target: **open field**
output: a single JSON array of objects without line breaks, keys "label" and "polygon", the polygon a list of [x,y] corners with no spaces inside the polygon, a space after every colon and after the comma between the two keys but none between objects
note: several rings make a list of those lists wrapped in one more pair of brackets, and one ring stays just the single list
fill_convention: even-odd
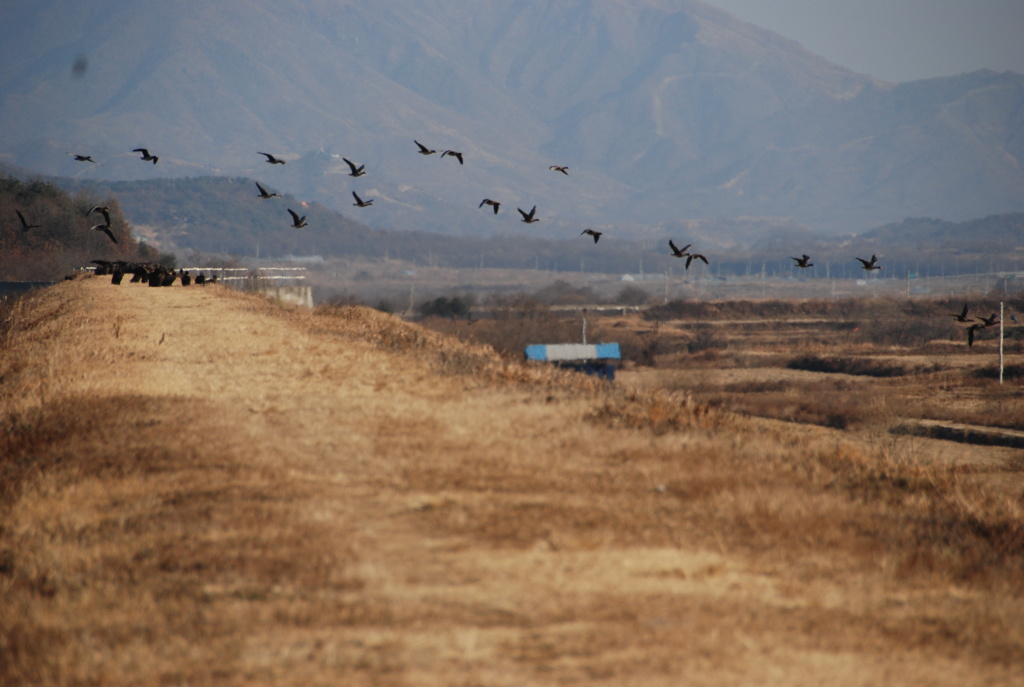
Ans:
[{"label": "open field", "polygon": [[[4,429],[0,448],[0,684],[680,685],[1020,684],[1024,679],[1024,531],[1020,451],[891,434],[887,418],[848,415],[846,427],[768,412],[741,415],[742,388],[759,383],[767,394],[836,382],[825,373],[786,369],[767,339],[754,350],[711,346],[689,352],[692,327],[631,317],[601,324],[642,346],[645,337],[666,337],[649,353],[655,367],[632,366],[615,386],[515,360],[361,307],[290,309],[218,286],[154,289],[89,277],[43,290],[4,312],[0,382]],[[1019,397],[955,375],[960,353],[923,376],[955,388],[966,418],[985,404],[1019,403]],[[885,392],[889,407],[907,404],[896,384]],[[848,392],[877,379],[843,376]],[[826,353],[809,345],[787,357]]]}]

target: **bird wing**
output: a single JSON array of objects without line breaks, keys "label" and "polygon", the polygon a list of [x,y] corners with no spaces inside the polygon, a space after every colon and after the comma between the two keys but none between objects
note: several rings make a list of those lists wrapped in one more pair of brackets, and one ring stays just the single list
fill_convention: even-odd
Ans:
[{"label": "bird wing", "polygon": [[300,217],[292,209],[288,208],[288,212],[289,212],[293,219],[293,223],[297,225],[300,221]]},{"label": "bird wing", "polygon": [[259,191],[261,196],[267,196],[268,192],[258,183],[260,182],[255,182],[256,185]]},{"label": "bird wing", "polygon": [[691,257],[695,259],[698,259],[702,261],[706,264],[710,264],[709,263],[707,259],[704,255],[698,254],[693,254]]},{"label": "bird wing", "polygon": [[148,149],[144,148],[141,148],[137,149],[133,149],[132,153],[133,152],[140,152],[144,157],[148,157],[149,153]]},{"label": "bird wing", "polygon": [[362,204],[363,201],[360,198],[357,194],[357,193],[353,191],[352,194],[358,204]]},{"label": "bird wing", "polygon": [[110,229],[109,225],[101,225],[101,230],[110,238],[113,243],[117,244],[118,242],[114,235]]},{"label": "bird wing", "polygon": [[23,226],[27,229],[28,225],[24,217],[20,211],[21,210],[16,210],[16,212]]},{"label": "bird wing", "polygon": [[346,158],[343,157],[343,161],[346,162],[350,169],[353,174],[357,172],[358,171],[356,165],[352,162]]},{"label": "bird wing", "polygon": [[858,258],[854,258],[859,261],[865,268],[869,267],[871,264],[868,260],[857,257]]}]

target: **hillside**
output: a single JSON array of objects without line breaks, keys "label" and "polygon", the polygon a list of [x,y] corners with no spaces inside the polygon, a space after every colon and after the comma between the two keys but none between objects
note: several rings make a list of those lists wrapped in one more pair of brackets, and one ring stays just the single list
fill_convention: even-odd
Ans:
[{"label": "hillside", "polygon": [[[880,684],[1011,685],[1024,678],[1019,504],[979,489],[959,460],[928,465],[893,451],[891,438],[862,439],[827,429],[737,418],[667,393],[647,393],[536,368],[357,307],[293,311],[218,286],[152,289],[87,277],[42,291],[4,315],[0,360],[0,523],[0,681],[6,684],[447,685],[457,684],[834,685]],[[913,456],[923,456],[931,440],[918,439]]]},{"label": "hillside", "polygon": [[[94,259],[134,261],[157,261],[161,257],[158,252],[138,241],[124,217],[116,197],[84,191],[70,195],[55,185],[41,180],[24,181],[0,175],[0,281],[58,281],[74,269],[87,265]],[[110,222],[105,231],[102,227],[106,221],[101,213],[91,211],[98,206],[106,207]]]},{"label": "hillside", "polygon": [[[944,217],[954,221],[1024,209],[1022,114],[1024,75],[981,72],[905,84],[882,83],[833,65],[790,41],[693,0],[589,0],[571,3],[535,0],[520,3],[398,0],[389,3],[185,1],[160,5],[48,0],[13,7],[4,17],[9,33],[0,48],[0,159],[38,172],[114,181],[213,174],[250,177],[334,209],[349,209],[351,189],[379,198],[362,219],[378,228],[481,234],[523,230],[514,211],[495,219],[476,210],[481,198],[493,196],[512,208],[539,205],[544,229],[612,226],[643,239],[682,219],[781,217],[832,233],[855,232],[908,216]],[[417,155],[414,138],[435,149],[464,151],[467,163]],[[367,166],[366,178],[349,179],[342,155]],[[133,149],[142,146],[162,156],[158,167],[142,162]],[[269,168],[257,150],[280,154],[288,165]],[[93,154],[97,165],[74,162],[72,152]],[[569,178],[548,171],[550,164],[570,165]],[[78,57],[86,58],[84,71],[71,70]]]}]

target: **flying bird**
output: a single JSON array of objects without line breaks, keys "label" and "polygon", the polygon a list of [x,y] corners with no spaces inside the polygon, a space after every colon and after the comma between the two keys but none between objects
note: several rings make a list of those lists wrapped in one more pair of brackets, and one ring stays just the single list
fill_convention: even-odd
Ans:
[{"label": "flying bird", "polygon": [[688,250],[692,244],[688,244],[681,249],[677,247],[671,239],[670,239],[668,243],[672,252],[672,256],[678,258],[683,258],[689,256]]},{"label": "flying bird", "polygon": [[292,226],[297,229],[308,226],[306,220],[306,216],[300,216],[290,208],[288,210],[293,219],[293,223]]},{"label": "flying bird", "polygon": [[259,192],[259,197],[263,199],[268,199],[281,196],[277,193],[271,193],[266,190],[259,182],[255,182]]},{"label": "flying bird", "polygon": [[418,149],[419,154],[426,156],[434,154],[438,151],[430,149],[425,146],[414,139],[414,143],[418,146],[419,150]]},{"label": "flying bird", "polygon": [[858,257],[856,259],[862,264],[862,268],[867,271],[876,270],[880,270],[881,266],[876,264],[877,260],[877,256],[873,254],[870,260],[863,259]]},{"label": "flying bird", "polygon": [[158,161],[160,157],[151,155],[147,148],[143,148],[133,149],[132,153],[133,152],[137,152],[141,154],[141,160],[146,161],[150,161],[155,165]]},{"label": "flying bird", "polygon": [[997,314],[994,311],[988,318],[982,316],[978,318],[981,322],[983,327],[988,327],[993,326],[1000,323],[999,322]]},{"label": "flying bird", "polygon": [[709,264],[707,259],[703,254],[692,253],[687,255],[685,266],[686,270],[689,268],[693,260],[702,260],[705,264]]},{"label": "flying bird", "polygon": [[797,262],[795,266],[804,269],[815,265],[809,262],[810,258],[811,257],[805,254],[800,257],[792,257],[790,258]]},{"label": "flying bird", "polygon": [[365,175],[364,169],[365,165],[361,165],[357,167],[355,164],[346,158],[342,157],[343,161],[350,167],[350,171],[349,176],[356,177]]},{"label": "flying bird", "polygon": [[41,225],[33,224],[29,224],[25,219],[20,210],[15,210],[21,222],[23,231],[29,231],[30,229],[39,228]]},{"label": "flying bird", "polygon": [[374,201],[373,199],[366,201],[362,200],[357,194],[357,193],[353,191],[352,194],[356,202],[353,205],[361,208],[368,207],[372,205]]},{"label": "flying bird", "polygon": [[93,156],[87,155],[74,154],[68,153],[73,157],[75,161],[95,163],[95,160],[91,157]]},{"label": "flying bird", "polygon": [[109,207],[105,206],[95,206],[87,212],[87,216],[94,212],[98,212],[102,214],[104,218],[104,222],[108,227],[111,223],[109,211]]},{"label": "flying bird", "polygon": [[603,234],[604,233],[588,228],[581,232],[581,236],[584,235],[588,235],[592,237],[595,245]]},{"label": "flying bird", "polygon": [[979,324],[974,324],[967,328],[967,336],[968,346],[972,347],[974,342],[976,330],[977,331],[985,328],[985,325]]},{"label": "flying bird", "polygon": [[117,244],[118,242],[111,230],[109,223],[107,224],[102,224],[93,226],[89,229],[96,231],[101,231],[105,233],[110,239],[113,243]]},{"label": "flying bird", "polygon": [[442,158],[446,156],[452,156],[458,159],[460,165],[464,164],[463,153],[451,150],[445,150],[441,155]]},{"label": "flying bird", "polygon": [[968,323],[973,322],[973,318],[967,317],[969,308],[968,304],[965,304],[961,313],[949,314],[953,317],[960,323]]},{"label": "flying bird", "polygon": [[529,213],[524,212],[522,209],[517,208],[518,212],[522,215],[523,219],[521,221],[525,223],[532,223],[540,221],[539,219],[535,218],[536,208],[535,204]]},{"label": "flying bird", "polygon": [[499,208],[502,203],[486,198],[483,199],[478,207],[482,207],[485,205],[491,206],[495,215],[498,214]]},{"label": "flying bird", "polygon": [[549,166],[549,170],[559,172],[563,174],[568,176],[568,172],[569,168],[568,166],[554,165]]},{"label": "flying bird", "polygon": [[286,161],[278,158],[271,154],[263,152],[258,152],[257,154],[263,155],[267,158],[266,162],[270,164],[286,164]]}]

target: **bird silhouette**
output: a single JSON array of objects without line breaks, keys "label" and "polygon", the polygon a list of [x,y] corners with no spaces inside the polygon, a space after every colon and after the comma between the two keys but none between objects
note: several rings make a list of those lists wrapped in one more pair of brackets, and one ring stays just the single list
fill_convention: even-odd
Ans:
[{"label": "bird silhouette", "polygon": [[876,264],[877,260],[877,256],[873,254],[870,260],[863,259],[858,257],[856,259],[862,264],[862,268],[867,271],[876,270],[880,270],[881,266]]},{"label": "bird silhouette", "polygon": [[694,260],[702,260],[705,264],[709,264],[707,259],[703,254],[692,253],[687,256],[685,267],[687,270]]},{"label": "bird silhouette", "polygon": [[342,157],[343,161],[347,163],[351,171],[348,176],[357,177],[365,175],[364,169],[365,165],[361,165],[357,167],[355,164],[346,158]]},{"label": "bird silhouette", "polygon": [[286,164],[286,161],[278,158],[271,154],[263,152],[258,151],[257,154],[263,155],[267,158],[266,162],[270,164],[279,164],[283,165]]},{"label": "bird silhouette", "polygon": [[478,207],[483,207],[483,205],[491,206],[495,215],[498,214],[499,208],[502,203],[486,198],[483,199]]},{"label": "bird silhouette", "polygon": [[801,258],[793,257],[790,258],[797,262],[795,266],[804,269],[815,265],[809,262],[810,258],[808,255],[804,254]]},{"label": "bird silhouette", "polygon": [[963,309],[961,313],[957,313],[949,314],[953,317],[960,323],[968,323],[973,322],[973,318],[967,318],[969,307],[965,302]]},{"label": "bird silhouette", "polygon": [[24,217],[20,210],[15,210],[18,216],[22,226],[22,230],[26,232],[32,229],[38,228],[41,226],[37,224],[29,224]]},{"label": "bird silhouette", "polygon": [[452,156],[458,159],[460,165],[464,164],[463,153],[451,150],[445,150],[441,155],[442,158],[446,156]]},{"label": "bird silhouette", "polygon": [[998,316],[994,311],[988,318],[982,316],[978,318],[981,322],[983,327],[989,327],[994,325],[999,324]]},{"label": "bird silhouette", "polygon": [[549,166],[549,170],[554,171],[560,172],[563,174],[568,176],[568,172],[569,168],[568,166],[554,165]]},{"label": "bird silhouette", "polygon": [[293,219],[293,223],[292,226],[297,229],[308,226],[306,220],[306,216],[300,216],[290,208],[288,210]]},{"label": "bird silhouette", "polygon": [[91,230],[104,232],[110,239],[113,243],[117,244],[118,242],[111,230],[109,223],[105,224],[101,224],[90,227]]},{"label": "bird silhouette", "polygon": [[353,191],[352,194],[356,202],[353,205],[361,208],[368,207],[372,205],[374,201],[373,199],[366,201],[362,200],[357,194],[357,193]]},{"label": "bird silhouette", "polygon": [[146,161],[152,162],[154,165],[158,162],[159,158],[158,156],[151,155],[147,148],[143,148],[133,149],[132,153],[133,152],[137,152],[141,154],[141,160]]},{"label": "bird silhouette", "polygon": [[967,328],[967,338],[968,346],[972,348],[975,338],[975,334],[977,331],[985,328],[985,325],[979,324],[973,324]]},{"label": "bird silhouette", "polygon": [[688,244],[681,249],[677,247],[671,239],[668,242],[672,252],[672,256],[678,258],[682,258],[687,257],[690,255],[687,251],[691,246],[693,244]]},{"label": "bird silhouette", "polygon": [[523,219],[521,221],[525,223],[532,223],[541,221],[535,217],[536,210],[536,206],[535,204],[529,213],[524,212],[522,209],[517,208],[518,212],[522,215]]},{"label": "bird silhouette", "polygon": [[414,143],[419,147],[418,153],[425,156],[431,155],[436,153],[436,150],[430,149],[414,139]]},{"label": "bird silhouette", "polygon": [[255,182],[259,193],[259,197],[263,199],[268,199],[277,197],[281,196],[277,193],[269,193],[259,182]]},{"label": "bird silhouette", "polygon": [[588,235],[592,237],[595,244],[598,242],[603,233],[589,228],[582,230],[581,235]]},{"label": "bird silhouette", "polygon": [[104,218],[104,222],[108,227],[111,223],[111,220],[109,212],[109,207],[105,206],[95,206],[87,212],[87,216],[94,212],[98,212],[102,214]]},{"label": "bird silhouette", "polygon": [[72,154],[68,153],[73,157],[75,161],[95,163],[95,160],[89,155]]}]

